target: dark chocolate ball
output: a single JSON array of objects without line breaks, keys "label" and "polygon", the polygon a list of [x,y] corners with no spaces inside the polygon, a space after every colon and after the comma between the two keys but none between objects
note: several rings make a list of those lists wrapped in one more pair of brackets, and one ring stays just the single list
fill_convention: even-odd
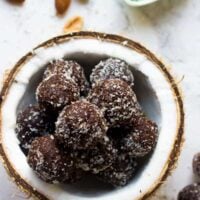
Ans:
[{"label": "dark chocolate ball", "polygon": [[55,135],[60,144],[61,144],[65,147],[63,148],[81,149],[92,148],[103,139],[106,134],[107,128],[105,120],[102,115],[102,114],[98,108],[94,105],[86,101],[82,100],[83,101],[79,101],[75,102],[68,106],[66,106],[60,114],[56,123],[56,133]]},{"label": "dark chocolate ball", "polygon": [[97,146],[93,149],[77,150],[72,152],[72,155],[76,161],[77,167],[83,169],[81,170],[92,172],[90,173],[96,174],[112,165],[117,156],[117,149],[115,149],[109,138],[105,136],[104,139],[104,141],[96,145]]},{"label": "dark chocolate ball", "polygon": [[177,199],[180,200],[200,200],[200,185],[199,183],[196,183],[189,185],[184,188],[179,192],[178,197]]},{"label": "dark chocolate ball", "polygon": [[125,185],[132,179],[136,172],[137,163],[135,159],[128,156],[124,154],[119,154],[114,163],[109,167],[103,171],[100,172],[97,176],[99,179],[107,183],[109,183],[115,187],[121,187]]},{"label": "dark chocolate ball", "polygon": [[110,127],[111,126],[117,126],[127,124],[133,116],[138,115],[141,111],[135,94],[129,85],[125,82],[119,79],[110,79],[102,81],[101,81],[96,84],[92,89],[89,94],[88,99],[90,102],[98,106],[102,111]]},{"label": "dark chocolate ball", "polygon": [[122,80],[126,82],[131,86],[135,85],[134,84],[134,78],[132,73],[129,68],[128,64],[122,60],[114,58],[109,58],[107,59],[102,61],[94,67],[90,76],[90,80],[92,84],[95,84],[100,81],[108,79],[113,79],[117,78]]},{"label": "dark chocolate ball", "polygon": [[193,160],[193,170],[194,174],[200,178],[200,153],[198,153],[194,155]]},{"label": "dark chocolate ball", "polygon": [[69,79],[63,78],[63,76],[56,74],[58,75],[53,75],[42,81],[39,85],[36,92],[36,97],[39,103],[44,106],[53,110],[61,109],[66,105],[70,104],[70,103],[79,99],[80,95],[78,86],[71,80]]},{"label": "dark chocolate ball", "polygon": [[27,160],[28,158],[28,163],[30,166],[43,181],[50,183],[55,183],[59,182],[70,183],[76,182],[78,180],[82,177],[82,170],[80,170],[76,168],[73,160],[65,155],[61,153],[56,144],[54,137],[47,135],[49,136],[45,136],[38,138],[37,138],[32,142],[28,155]]},{"label": "dark chocolate ball", "polygon": [[29,105],[26,109],[22,110],[17,116],[16,125],[16,132],[18,139],[19,139],[21,148],[25,151],[29,149],[31,142],[37,137],[48,134],[54,132],[55,126],[54,128],[55,117],[52,113],[48,113],[48,112],[44,107],[37,105]]},{"label": "dark chocolate ball", "polygon": [[44,79],[45,79],[52,75],[58,74],[62,75],[68,80],[70,79],[74,81],[78,86],[80,90],[80,92],[85,94],[88,90],[89,89],[89,85],[88,81],[87,81],[82,67],[76,62],[72,60],[68,60],[58,59],[60,60],[55,60],[48,64],[47,67],[47,68],[44,73]]},{"label": "dark chocolate ball", "polygon": [[146,117],[141,116],[139,117],[135,117],[133,124],[133,128],[132,126],[128,131],[128,135],[127,133],[121,140],[120,143],[120,147],[121,151],[131,156],[136,157],[142,157],[146,155],[152,151],[156,144],[158,135],[158,128],[156,124],[152,121],[146,118]]}]

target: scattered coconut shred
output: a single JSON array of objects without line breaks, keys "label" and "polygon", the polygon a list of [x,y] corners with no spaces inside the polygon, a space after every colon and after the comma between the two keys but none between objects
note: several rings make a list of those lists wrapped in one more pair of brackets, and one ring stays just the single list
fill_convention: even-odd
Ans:
[{"label": "scattered coconut shred", "polygon": [[63,33],[66,33],[64,34],[68,33],[81,31],[83,27],[84,23],[84,21],[82,17],[78,16],[73,16],[75,17],[70,18],[66,23],[63,29]]}]

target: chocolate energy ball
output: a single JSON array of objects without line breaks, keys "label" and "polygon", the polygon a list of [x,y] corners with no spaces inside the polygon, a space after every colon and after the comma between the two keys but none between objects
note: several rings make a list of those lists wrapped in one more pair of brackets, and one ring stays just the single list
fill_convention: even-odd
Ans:
[{"label": "chocolate energy ball", "polygon": [[55,128],[54,125],[55,120],[55,116],[51,115],[51,113],[48,113],[46,109],[42,107],[37,104],[38,105],[30,105],[25,109],[22,111],[17,115],[16,126],[16,132],[18,139],[19,139],[21,148],[22,148],[26,153],[30,146],[30,145],[34,138],[51,133],[53,133]]},{"label": "chocolate energy ball", "polygon": [[63,155],[57,147],[56,144],[54,137],[52,135],[50,136],[45,136],[38,138],[37,138],[32,142],[31,147],[29,151],[27,159],[28,159],[28,163],[30,166],[43,181],[50,183],[56,183],[58,182],[71,183],[75,182],[80,179],[82,175],[82,171],[78,169],[75,168],[74,161],[69,157]]},{"label": "chocolate energy ball", "polygon": [[64,106],[69,104],[74,101],[78,100],[80,96],[79,89],[78,87],[72,80],[64,78],[63,76],[56,74],[58,75],[53,75],[42,81],[39,85],[36,92],[36,97],[39,103],[40,104],[44,106],[53,110],[59,110],[63,108]]},{"label": "chocolate energy ball", "polygon": [[179,192],[178,197],[177,199],[180,200],[200,200],[200,185],[199,183],[196,183],[189,185],[184,188]]},{"label": "chocolate energy ball", "polygon": [[152,121],[146,118],[147,117],[143,117],[139,116],[141,117],[135,117],[133,124],[133,127],[128,130],[128,134],[120,140],[120,147],[121,151],[131,156],[136,157],[142,157],[146,155],[152,151],[156,144],[158,135],[158,128],[156,124]]},{"label": "chocolate energy ball", "polygon": [[194,174],[200,178],[200,153],[198,153],[194,155],[193,160],[193,170]]},{"label": "chocolate energy ball", "polygon": [[72,152],[73,156],[76,160],[77,167],[83,169],[81,170],[92,172],[90,173],[96,174],[112,165],[117,156],[117,149],[114,148],[111,142],[108,137],[105,136],[104,141],[104,142],[97,144],[95,148],[94,149],[78,150]]},{"label": "chocolate energy ball", "polygon": [[122,60],[114,58],[109,58],[103,61],[102,61],[94,67],[90,76],[90,80],[92,84],[95,84],[100,81],[108,79],[112,79],[117,78],[122,80],[126,82],[131,86],[135,85],[134,84],[134,78],[132,73],[129,68],[128,64]]},{"label": "chocolate energy ball", "polygon": [[135,94],[129,85],[125,82],[119,79],[110,79],[102,81],[101,81],[96,84],[92,89],[89,94],[88,99],[90,102],[98,106],[102,111],[110,127],[111,126],[117,126],[127,124],[133,116],[138,115],[141,111]]},{"label": "chocolate energy ball", "polygon": [[94,105],[86,101],[82,100],[83,101],[79,101],[75,102],[68,106],[66,106],[60,114],[56,123],[56,133],[55,135],[60,144],[62,144],[65,148],[80,149],[84,149],[91,148],[95,147],[97,143],[101,142],[106,134],[107,128],[105,120],[102,115],[99,109]]},{"label": "chocolate energy ball", "polygon": [[124,154],[119,154],[114,163],[109,167],[103,171],[98,174],[97,173],[97,178],[107,183],[109,183],[115,187],[121,187],[125,185],[132,179],[135,174],[137,166],[137,163],[135,159],[128,156]]},{"label": "chocolate energy ball", "polygon": [[44,79],[45,79],[52,75],[59,74],[64,76],[67,80],[71,79],[72,80],[77,84],[79,88],[81,93],[87,93],[88,89],[89,89],[89,85],[88,81],[87,81],[82,67],[76,62],[72,60],[68,60],[58,59],[60,60],[55,60],[48,64],[47,67],[47,68],[44,73]]}]

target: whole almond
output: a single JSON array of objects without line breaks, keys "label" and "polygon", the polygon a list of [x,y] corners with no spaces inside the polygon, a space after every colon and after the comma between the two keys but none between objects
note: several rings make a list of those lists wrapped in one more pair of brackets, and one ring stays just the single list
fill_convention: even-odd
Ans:
[{"label": "whole almond", "polygon": [[84,22],[83,18],[79,16],[74,16],[76,17],[73,17],[67,21],[63,29],[63,31],[64,33],[77,32],[82,30]]},{"label": "whole almond", "polygon": [[58,14],[64,14],[68,8],[71,2],[71,0],[55,0],[55,6]]},{"label": "whole almond", "polygon": [[12,3],[18,3],[16,4],[21,3],[22,3],[26,0],[6,0]]}]

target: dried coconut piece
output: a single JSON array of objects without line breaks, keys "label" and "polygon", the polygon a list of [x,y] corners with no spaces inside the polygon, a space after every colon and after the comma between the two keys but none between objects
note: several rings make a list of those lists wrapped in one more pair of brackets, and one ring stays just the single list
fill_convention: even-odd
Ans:
[{"label": "dried coconut piece", "polygon": [[106,134],[107,128],[105,120],[102,115],[102,114],[98,108],[94,105],[86,101],[82,100],[83,101],[79,101],[75,102],[68,106],[66,106],[60,114],[56,123],[56,132],[55,136],[59,143],[65,147],[63,148],[80,149],[85,149],[90,148],[90,149],[95,147],[97,143],[101,142]]},{"label": "dried coconut piece", "polygon": [[138,116],[140,117],[134,117],[133,123],[132,127],[128,130],[128,134],[120,140],[120,150],[124,153],[134,157],[143,157],[152,151],[155,146],[157,142],[158,134],[158,128],[156,124],[152,121],[143,116]]},{"label": "dried coconut piece", "polygon": [[74,16],[76,17],[73,17],[67,21],[63,29],[63,32],[67,34],[68,33],[81,31],[83,27],[84,23],[84,22],[83,18],[79,16]]},{"label": "dried coconut piece", "polygon": [[86,79],[83,68],[76,62],[72,60],[66,60],[60,59],[58,60],[54,60],[48,64],[46,69],[44,73],[44,77],[43,78],[45,79],[53,75],[58,74],[62,75],[63,76],[67,79],[70,79],[74,81],[79,87],[82,94],[86,94],[88,92],[89,88],[89,84],[87,80]]},{"label": "dried coconut piece", "polygon": [[47,135],[49,136],[44,136],[36,139],[32,142],[31,147],[29,151],[27,159],[30,166],[36,173],[40,178],[46,182],[51,183],[63,182],[64,183],[71,183],[75,182],[81,178],[83,174],[82,171],[76,168],[73,160],[60,152],[60,151],[57,147],[54,137]]},{"label": "dried coconut piece", "polygon": [[115,187],[121,187],[125,185],[132,179],[135,174],[137,166],[137,163],[135,159],[128,156],[124,154],[119,154],[116,159],[112,165],[103,171],[98,174],[97,175],[98,178],[103,181],[107,183],[109,183]]},{"label": "dried coconut piece", "polygon": [[199,183],[196,183],[189,185],[184,188],[179,192],[178,197],[177,199],[180,200],[200,200],[200,185]]},{"label": "dried coconut piece", "polygon": [[67,79],[61,75],[59,74],[55,74],[45,79],[41,82],[37,88],[36,93],[36,97],[38,102],[45,107],[49,108],[53,110],[58,110],[62,109],[65,105],[71,104],[70,103],[79,99],[80,95],[79,87],[75,84],[73,80],[69,79]]},{"label": "dried coconut piece", "polygon": [[30,147],[31,142],[37,137],[51,133],[53,133],[55,128],[54,125],[55,120],[56,116],[51,113],[50,113],[43,107],[37,104],[35,105],[30,105],[19,113],[17,116],[16,125],[16,132],[18,139],[19,139],[21,148],[26,152],[27,152]]},{"label": "dried coconut piece", "polygon": [[77,167],[83,169],[81,170],[92,172],[90,173],[96,174],[112,165],[117,156],[117,149],[115,149],[112,143],[107,136],[105,136],[103,141],[95,146],[94,149],[76,150],[72,151],[71,153],[72,157],[76,160],[76,165]]},{"label": "dried coconut piece", "polygon": [[69,7],[71,2],[71,0],[55,0],[55,6],[58,14],[64,14]]},{"label": "dried coconut piece", "polygon": [[200,178],[200,153],[198,153],[194,155],[193,160],[193,170],[194,174]]},{"label": "dried coconut piece", "polygon": [[125,82],[119,79],[109,79],[101,81],[100,81],[95,84],[89,93],[88,100],[89,101],[94,104],[98,106],[102,111],[110,127],[123,125],[129,123],[132,117],[132,116],[139,115],[141,112],[136,96],[131,87]]},{"label": "dried coconut piece", "polygon": [[129,66],[125,61],[115,58],[109,58],[107,59],[102,61],[94,67],[90,76],[90,80],[92,84],[96,84],[99,80],[100,81],[108,79],[112,79],[117,78],[122,80],[126,82],[131,86],[135,85],[134,84],[134,78],[132,73],[129,68]]}]

